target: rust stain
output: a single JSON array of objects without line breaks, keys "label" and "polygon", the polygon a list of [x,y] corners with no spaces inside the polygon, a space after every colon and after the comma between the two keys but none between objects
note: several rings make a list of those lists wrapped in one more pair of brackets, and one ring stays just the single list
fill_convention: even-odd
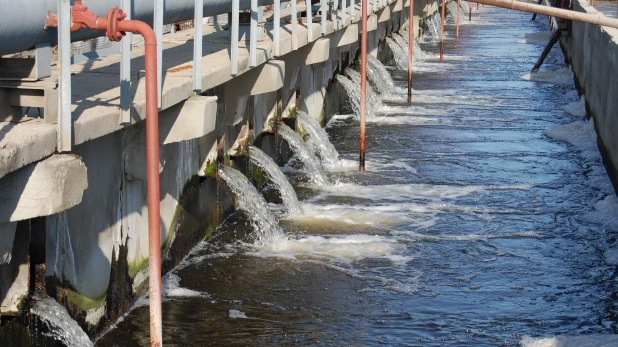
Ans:
[{"label": "rust stain", "polygon": [[184,70],[192,69],[194,67],[191,65],[183,65],[183,66],[172,68],[165,70],[168,72],[178,72]]}]

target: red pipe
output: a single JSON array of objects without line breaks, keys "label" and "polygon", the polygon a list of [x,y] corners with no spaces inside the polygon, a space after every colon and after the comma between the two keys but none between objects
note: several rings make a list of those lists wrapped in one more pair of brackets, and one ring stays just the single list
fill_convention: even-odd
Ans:
[{"label": "red pipe", "polygon": [[361,64],[360,68],[361,82],[360,111],[360,150],[359,171],[365,171],[365,130],[366,108],[366,76],[367,54],[367,12],[368,0],[362,0],[361,35],[360,53],[361,57]]},{"label": "red pipe", "polygon": [[144,37],[145,45],[146,112],[146,134],[147,186],[149,241],[149,287],[150,309],[150,346],[162,346],[161,272],[160,211],[159,151],[158,126],[157,43],[153,29],[145,23],[137,20],[124,20],[127,16],[117,7],[111,9],[105,18],[99,17],[90,11],[83,5],[81,0],[76,0],[71,10],[72,18],[71,31],[77,31],[83,28],[88,28],[96,30],[105,30],[108,38],[113,41],[120,41],[124,36],[126,32],[138,33]]},{"label": "red pipe", "polygon": [[443,60],[444,42],[445,19],[445,14],[446,0],[442,0],[441,17],[441,30],[440,51],[440,62],[444,61]]},{"label": "red pipe", "polygon": [[472,17],[472,3],[469,1],[468,0],[469,6],[469,21],[471,21]]},{"label": "red pipe", "polygon": [[410,0],[409,15],[409,29],[408,27],[409,35],[408,60],[408,79],[407,83],[408,91],[408,96],[407,100],[408,104],[412,104],[412,88],[413,66],[413,55],[414,37],[415,39],[414,30],[414,0]]},{"label": "red pipe", "polygon": [[459,36],[459,32],[460,16],[460,0],[457,0],[457,9],[456,26],[456,38],[460,37]]}]

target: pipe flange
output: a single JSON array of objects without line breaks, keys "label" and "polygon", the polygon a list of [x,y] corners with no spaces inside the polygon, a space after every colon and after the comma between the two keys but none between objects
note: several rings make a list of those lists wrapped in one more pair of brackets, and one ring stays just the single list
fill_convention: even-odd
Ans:
[{"label": "pipe flange", "polygon": [[108,27],[106,32],[106,36],[112,41],[119,41],[125,36],[125,32],[118,29],[118,22],[123,20],[126,18],[126,14],[118,7],[114,7],[107,13]]}]

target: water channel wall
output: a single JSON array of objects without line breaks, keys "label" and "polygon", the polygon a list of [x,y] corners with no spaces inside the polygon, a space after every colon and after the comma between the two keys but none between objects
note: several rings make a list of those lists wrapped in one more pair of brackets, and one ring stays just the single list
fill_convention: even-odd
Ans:
[{"label": "water channel wall", "polygon": [[[576,82],[580,90],[585,97],[587,109],[594,119],[600,148],[608,167],[609,174],[615,187],[618,187],[618,139],[616,135],[618,131],[618,29],[572,21],[571,37],[565,37],[560,40],[567,59],[573,70]],[[573,10],[593,14],[601,14],[590,6],[587,0],[573,0]]]},{"label": "water channel wall", "polygon": [[[116,127],[101,136],[101,129],[112,123],[97,119],[96,127],[88,128],[77,120],[74,125],[76,132],[83,131],[81,139],[76,133],[71,155],[49,155],[40,160],[27,162],[21,167],[10,167],[0,177],[4,213],[0,211],[0,314],[3,318],[24,315],[28,293],[34,291],[44,292],[59,301],[91,336],[96,336],[125,312],[147,290],[148,242],[145,159],[145,124],[141,120],[128,127]],[[213,86],[204,92],[162,109],[160,113],[161,134],[160,159],[163,274],[176,266],[189,251],[204,238],[208,238],[225,217],[235,209],[234,196],[216,174],[216,163],[226,163],[247,171],[245,144],[254,143],[282,165],[291,154],[272,131],[273,120],[280,114],[286,122],[293,124],[294,111],[299,108],[321,122],[337,109],[330,101],[340,97],[328,95],[338,74],[359,55],[360,21],[356,27],[347,26],[258,66]],[[369,52],[376,56],[386,37],[406,23],[408,1],[396,0],[370,16],[369,37]],[[415,5],[415,27],[418,35],[418,20],[438,11],[438,2],[433,0],[416,0]],[[174,133],[174,126],[183,120],[204,130],[199,136],[180,136],[196,129],[187,129]],[[43,136],[32,147],[15,149],[25,162],[29,150],[39,150],[50,143]],[[28,200],[35,188],[37,193],[46,190],[54,191]],[[164,104],[172,92],[164,92]],[[190,51],[183,61],[192,61]],[[40,182],[32,188],[33,178]],[[24,208],[24,198],[31,204]]]}]

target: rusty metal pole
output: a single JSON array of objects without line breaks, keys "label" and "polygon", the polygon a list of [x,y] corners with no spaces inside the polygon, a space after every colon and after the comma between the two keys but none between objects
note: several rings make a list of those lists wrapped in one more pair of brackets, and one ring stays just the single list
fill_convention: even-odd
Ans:
[{"label": "rusty metal pole", "polygon": [[359,171],[365,171],[365,130],[366,108],[366,76],[367,54],[367,12],[368,0],[362,0],[361,29],[362,30],[361,37],[360,52],[361,60],[360,72],[361,78],[360,113],[360,142],[359,146],[360,150]]},{"label": "rusty metal pole", "polygon": [[407,100],[408,104],[412,104],[412,89],[413,67],[413,51],[415,35],[414,34],[414,0],[410,0],[409,15],[409,24],[408,29],[409,35],[408,40],[409,38],[408,57],[408,77],[407,84],[408,96]]},{"label": "rusty metal pole", "polygon": [[593,8],[594,6],[594,0],[590,0],[590,4]]},{"label": "rusty metal pole", "polygon": [[469,5],[469,21],[473,20],[472,19],[472,3],[470,0],[468,1]]},{"label": "rusty metal pole", "polygon": [[477,4],[476,9],[479,10],[479,4],[477,1]]},{"label": "rusty metal pole", "polygon": [[96,30],[105,30],[108,38],[112,41],[120,41],[127,32],[137,33],[143,36],[145,48],[146,111],[146,141],[148,224],[149,232],[149,286],[150,308],[150,346],[162,346],[161,271],[160,212],[159,148],[158,113],[157,55],[157,41],[153,29],[145,23],[137,20],[123,20],[127,17],[122,10],[117,7],[111,9],[105,18],[99,17],[82,4],[82,0],[76,0],[71,12],[72,16],[71,31],[77,31],[83,28],[88,28]]},{"label": "rusty metal pole", "polygon": [[457,7],[456,24],[456,38],[460,37],[459,36],[459,32],[460,16],[460,0],[457,0]]},{"label": "rusty metal pole", "polygon": [[440,62],[443,62],[444,42],[445,19],[445,14],[446,0],[442,0],[441,17],[441,29],[440,50]]},{"label": "rusty metal pole", "polygon": [[471,0],[475,2],[492,6],[516,10],[533,13],[543,14],[548,16],[587,23],[616,28],[618,28],[618,19],[609,18],[601,14],[591,14],[558,8],[535,4],[514,0]]}]

